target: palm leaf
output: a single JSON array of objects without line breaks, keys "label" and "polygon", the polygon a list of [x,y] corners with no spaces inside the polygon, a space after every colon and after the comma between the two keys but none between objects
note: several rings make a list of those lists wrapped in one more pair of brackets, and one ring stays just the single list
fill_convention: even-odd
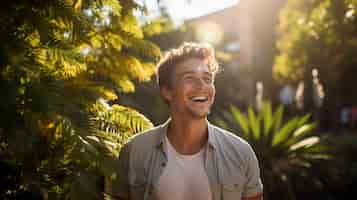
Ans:
[{"label": "palm leaf", "polygon": [[255,114],[252,107],[249,107],[248,110],[248,117],[249,121],[248,121],[253,134],[253,137],[256,139],[258,139],[260,135],[260,118],[257,116]]},{"label": "palm leaf", "polygon": [[309,123],[311,124],[307,124],[299,126],[298,129],[295,130],[293,134],[293,136],[294,138],[306,136],[304,135],[310,132],[316,128],[317,124],[318,123]]},{"label": "palm leaf", "polygon": [[219,118],[214,120],[218,126],[223,128],[226,129],[230,129],[230,128],[227,122]]},{"label": "palm leaf", "polygon": [[320,142],[320,138],[315,136],[311,136],[313,137],[309,137],[302,140],[291,146],[290,147],[290,151],[294,151],[298,150],[302,148],[307,148],[315,145],[319,143]]},{"label": "palm leaf", "polygon": [[291,135],[293,130],[297,127],[298,120],[299,119],[295,117],[286,123],[274,136],[272,144],[274,146],[283,142]]},{"label": "palm leaf", "polygon": [[[244,116],[235,106],[231,106],[231,114],[234,120],[233,124],[228,121],[221,120],[220,124],[229,125],[228,129],[231,130],[237,129],[236,123],[242,129],[246,140],[251,144],[258,158],[263,169],[263,178],[272,185],[277,185],[281,184],[281,177],[285,177],[282,181],[286,181],[286,177],[293,175],[298,170],[309,168],[314,165],[314,160],[318,161],[322,159],[329,159],[331,158],[328,146],[322,144],[319,136],[309,136],[316,126],[316,122],[312,123],[308,123],[311,115],[306,115],[302,117],[296,116],[283,124],[283,114],[284,108],[281,104],[276,111],[272,114],[271,103],[264,103],[262,110],[257,116],[251,107],[248,108],[248,118]],[[279,177],[279,182],[274,178]],[[294,191],[291,191],[292,198]],[[263,120],[262,124],[259,120]]]},{"label": "palm leaf", "polygon": [[273,122],[273,117],[272,113],[271,104],[270,102],[264,102],[262,110],[263,121],[264,125],[264,135],[267,136],[271,129],[274,121]]},{"label": "palm leaf", "polygon": [[284,110],[284,108],[281,104],[276,111],[275,110],[273,121],[274,119],[274,131],[276,132],[280,129],[282,121],[283,114]]},{"label": "palm leaf", "polygon": [[242,130],[244,135],[248,136],[250,135],[249,128],[249,124],[247,118],[243,116],[243,115],[235,106],[231,105],[230,108],[232,114],[234,119],[240,126]]},{"label": "palm leaf", "polygon": [[310,119],[311,115],[309,112],[308,114],[307,114],[300,118],[299,123],[298,121],[298,126],[302,126],[303,125]]}]

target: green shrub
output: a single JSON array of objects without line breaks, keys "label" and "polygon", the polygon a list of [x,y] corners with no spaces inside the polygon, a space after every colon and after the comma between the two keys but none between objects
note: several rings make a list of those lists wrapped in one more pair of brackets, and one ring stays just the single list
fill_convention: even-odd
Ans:
[{"label": "green shrub", "polygon": [[303,179],[304,175],[307,174],[315,162],[332,158],[326,145],[322,144],[319,136],[313,134],[313,131],[316,126],[316,122],[309,122],[310,115],[301,116],[296,116],[284,123],[283,120],[283,106],[279,106],[277,110],[273,113],[271,103],[265,102],[260,112],[256,113],[251,106],[248,108],[246,116],[236,107],[232,105],[229,112],[223,114],[224,117],[217,119],[216,123],[243,138],[251,144],[257,155],[260,165],[262,174],[262,178],[264,186],[265,199],[296,199],[296,193],[294,188],[297,183],[296,177]]}]

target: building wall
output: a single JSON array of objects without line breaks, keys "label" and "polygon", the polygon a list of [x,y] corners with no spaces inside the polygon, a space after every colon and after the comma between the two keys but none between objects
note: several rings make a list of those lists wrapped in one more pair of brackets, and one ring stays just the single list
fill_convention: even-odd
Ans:
[{"label": "building wall", "polygon": [[[233,34],[239,40],[240,44],[240,63],[244,65],[249,65],[253,63],[253,45],[253,38],[252,29],[253,29],[250,18],[249,13],[246,5],[240,2],[238,5],[207,15],[192,19],[186,22],[188,26],[194,27],[195,29],[204,28],[204,25],[210,23],[220,27],[224,34]],[[210,29],[205,31],[211,31]],[[195,39],[200,39],[199,37]]]},{"label": "building wall", "polygon": [[[277,53],[275,43],[277,38],[276,27],[278,20],[279,11],[285,4],[287,0],[266,0],[262,1],[256,0],[240,0],[240,2],[235,6],[221,10],[211,14],[192,19],[186,22],[187,24],[195,29],[204,29],[204,24],[211,23],[220,28],[224,34],[234,35],[240,44],[239,57],[234,67],[242,69],[250,75],[244,77],[244,80],[241,80],[242,89],[246,95],[246,101],[254,102],[255,96],[255,84],[259,81],[263,83],[264,87],[264,97],[267,99],[275,100],[278,93],[276,84],[273,80],[272,69],[274,57]],[[210,28],[202,31],[211,32]],[[194,38],[199,40],[201,38]]]}]

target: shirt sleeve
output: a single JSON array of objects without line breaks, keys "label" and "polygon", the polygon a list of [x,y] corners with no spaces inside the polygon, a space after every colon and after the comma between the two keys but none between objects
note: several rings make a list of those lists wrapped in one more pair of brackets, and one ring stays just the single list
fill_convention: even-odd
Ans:
[{"label": "shirt sleeve", "polygon": [[263,193],[263,185],[260,176],[260,170],[258,161],[256,156],[253,150],[249,144],[248,153],[247,151],[248,155],[246,173],[247,180],[242,194],[243,197],[250,197],[258,195]]},{"label": "shirt sleeve", "polygon": [[116,169],[116,173],[117,175],[115,180],[113,181],[111,189],[111,196],[115,198],[116,199],[125,200],[129,199],[129,183],[128,179],[129,169],[129,144],[127,144],[122,147],[118,160],[118,164]]}]

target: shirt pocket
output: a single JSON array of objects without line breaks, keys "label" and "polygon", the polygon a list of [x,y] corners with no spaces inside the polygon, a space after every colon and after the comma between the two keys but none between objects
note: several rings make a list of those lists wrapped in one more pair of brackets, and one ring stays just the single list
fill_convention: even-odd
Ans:
[{"label": "shirt pocket", "polygon": [[147,185],[147,182],[145,178],[141,177],[132,182],[129,187],[130,187],[130,199],[135,200],[140,200],[144,199],[145,190]]},{"label": "shirt pocket", "polygon": [[222,195],[223,199],[221,200],[240,200],[242,195],[242,185],[236,181],[233,181],[227,180],[222,183]]}]

